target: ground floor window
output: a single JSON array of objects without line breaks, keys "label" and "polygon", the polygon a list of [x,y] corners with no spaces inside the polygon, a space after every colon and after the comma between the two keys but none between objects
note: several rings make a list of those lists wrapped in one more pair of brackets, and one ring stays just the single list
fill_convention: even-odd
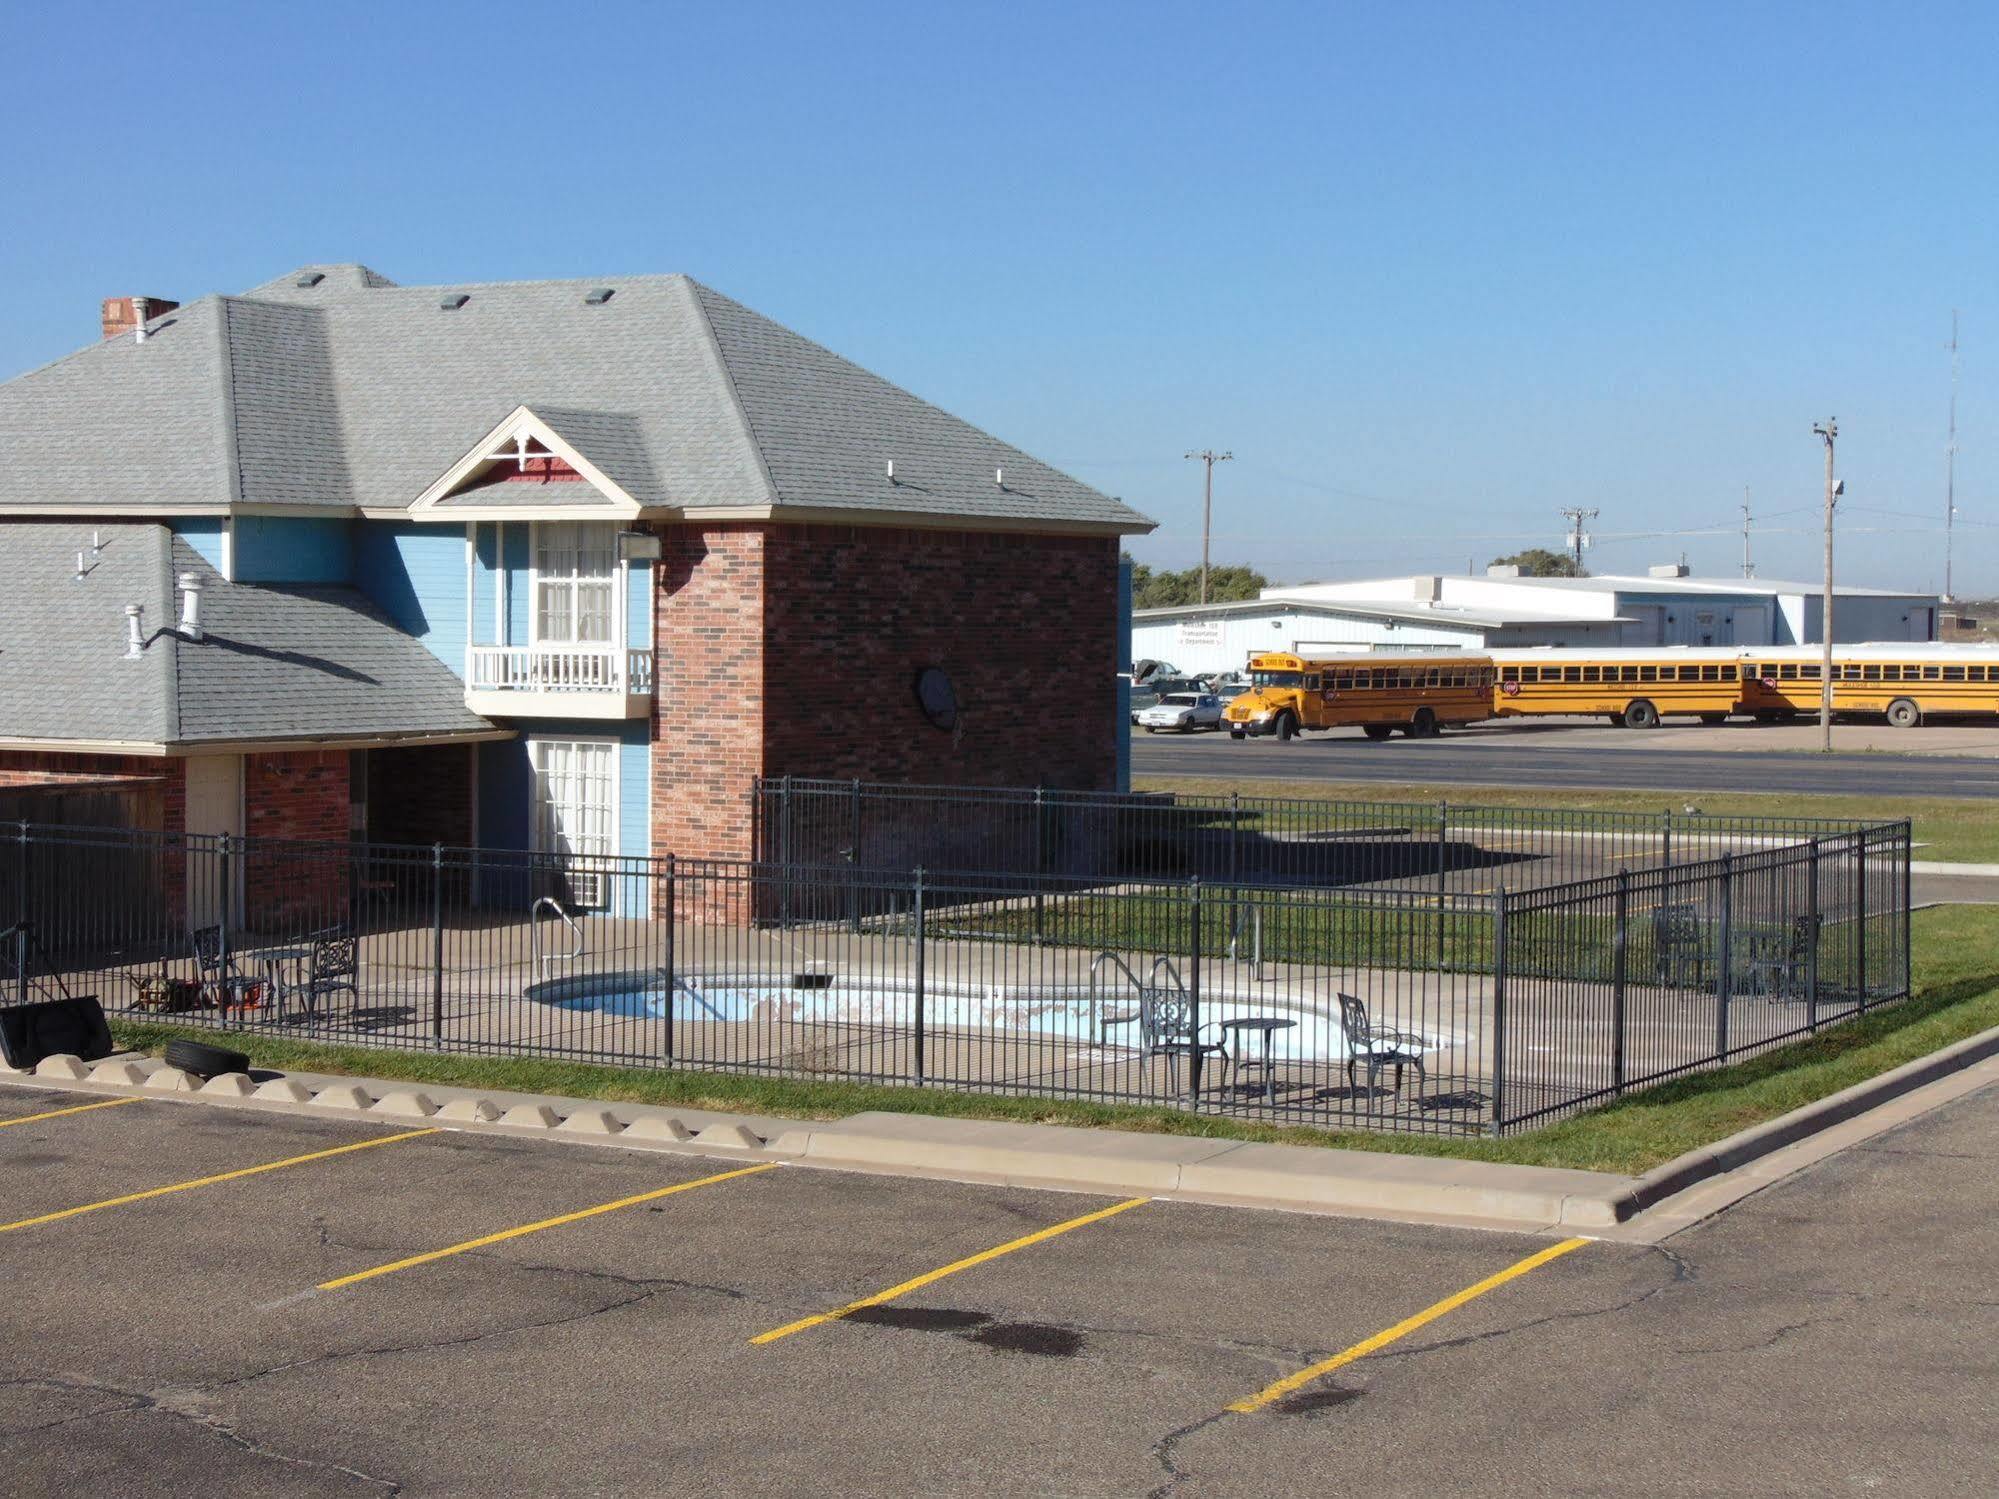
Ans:
[{"label": "ground floor window", "polygon": [[536,852],[557,855],[563,888],[558,896],[582,907],[603,907],[608,903],[611,885],[610,859],[616,852],[615,833],[617,800],[616,745],[609,741],[536,739],[530,745],[534,775],[534,845]]}]

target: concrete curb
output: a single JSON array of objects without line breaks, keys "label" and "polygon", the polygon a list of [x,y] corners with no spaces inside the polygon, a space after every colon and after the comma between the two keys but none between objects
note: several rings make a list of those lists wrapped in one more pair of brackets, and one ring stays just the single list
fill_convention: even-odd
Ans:
[{"label": "concrete curb", "polygon": [[310,1074],[219,1077],[203,1084],[150,1058],[121,1055],[87,1067],[72,1057],[49,1058],[31,1074],[8,1073],[20,1083],[311,1116],[429,1124],[449,1130],[725,1158],[777,1160],[818,1168],[1107,1194],[1143,1195],[1297,1211],[1341,1213],[1532,1232],[1582,1232],[1614,1228],[1707,1180],[1731,1172],[1999,1054],[1999,1026],[1794,1111],[1669,1161],[1640,1177],[1411,1155],[878,1112],[818,1123],[506,1092]]},{"label": "concrete curb", "polygon": [[1962,863],[1946,861],[1912,861],[1909,867],[1912,874],[1921,875],[1953,875],[1969,877],[1999,877],[1999,864],[1985,863]]},{"label": "concrete curb", "polygon": [[1999,1027],[1995,1027],[1803,1107],[1671,1160],[1634,1180],[1629,1188],[1611,1200],[1616,1222],[1622,1222],[1708,1178],[1734,1170],[1938,1080],[1999,1054]]}]

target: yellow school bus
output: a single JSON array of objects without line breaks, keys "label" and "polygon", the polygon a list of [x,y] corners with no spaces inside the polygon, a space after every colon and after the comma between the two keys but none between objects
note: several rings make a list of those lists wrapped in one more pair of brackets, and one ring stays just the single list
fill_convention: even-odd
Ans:
[{"label": "yellow school bus", "polygon": [[1446,727],[1481,721],[1491,716],[1494,685],[1493,661],[1485,655],[1359,654],[1312,660],[1284,652],[1251,655],[1248,665],[1252,688],[1229,703],[1222,720],[1232,739],[1268,735],[1287,741],[1303,730],[1360,727],[1370,739],[1385,739],[1399,727],[1411,737],[1432,737]]},{"label": "yellow school bus", "polygon": [[1491,652],[1497,671],[1493,709],[1498,717],[1535,715],[1603,717],[1614,724],[1635,728],[1655,728],[1666,715],[1689,715],[1715,725],[1741,709],[1741,649],[1735,648],[1656,647],[1647,649],[1527,648]]},{"label": "yellow school bus", "polygon": [[[1999,717],[1999,647],[1969,645],[1879,643],[1834,646],[1833,710],[1836,714],[1878,716],[1894,727],[1915,727],[1928,717]],[[1822,652],[1818,646],[1760,648],[1742,651],[1742,710],[1766,720],[1817,714],[1820,708]]]}]

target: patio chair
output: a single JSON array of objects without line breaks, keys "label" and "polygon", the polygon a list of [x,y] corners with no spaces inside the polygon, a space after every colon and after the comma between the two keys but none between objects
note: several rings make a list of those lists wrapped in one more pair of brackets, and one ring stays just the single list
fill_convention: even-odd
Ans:
[{"label": "patio chair", "polygon": [[1814,915],[1793,917],[1786,932],[1766,933],[1764,942],[1751,955],[1745,967],[1750,992],[1762,993],[1774,1003],[1785,1002],[1798,996],[1805,988],[1813,950],[1820,935],[1822,919]]},{"label": "patio chair", "polygon": [[1338,997],[1347,1053],[1345,1067],[1350,1090],[1356,1086],[1356,1068],[1364,1063],[1367,1067],[1369,1096],[1375,1092],[1380,1072],[1389,1066],[1394,1068],[1394,1091],[1400,1094],[1404,1066],[1412,1067],[1417,1074],[1419,1092],[1427,1080],[1421,1051],[1428,1044],[1425,1037],[1412,1033],[1379,1028],[1373,1023],[1363,1000],[1340,992]]},{"label": "patio chair", "polygon": [[343,992],[358,1002],[358,964],[356,939],[352,931],[344,927],[331,927],[311,934],[308,939],[310,953],[301,999],[308,1016],[316,1016],[322,1003]]},{"label": "patio chair", "polygon": [[260,979],[240,972],[235,965],[234,955],[227,948],[223,928],[218,924],[195,929],[191,934],[191,945],[196,968],[196,980],[202,1004],[212,1004],[225,1011],[233,1005],[239,1009],[246,1008],[260,997],[263,985]]},{"label": "patio chair", "polygon": [[1689,903],[1660,906],[1652,914],[1652,932],[1655,973],[1659,984],[1705,986],[1708,977],[1709,934],[1697,908]]},{"label": "patio chair", "polygon": [[1101,1023],[1106,1027],[1138,1022],[1143,1057],[1180,1056],[1187,1057],[1190,1093],[1196,1059],[1215,1055],[1232,1067],[1234,1061],[1223,1041],[1207,1037],[1220,1028],[1211,1022],[1195,1027],[1192,1023],[1192,1003],[1188,993],[1176,983],[1170,985],[1148,984],[1141,987],[1137,1011],[1121,1015],[1106,1015]]}]

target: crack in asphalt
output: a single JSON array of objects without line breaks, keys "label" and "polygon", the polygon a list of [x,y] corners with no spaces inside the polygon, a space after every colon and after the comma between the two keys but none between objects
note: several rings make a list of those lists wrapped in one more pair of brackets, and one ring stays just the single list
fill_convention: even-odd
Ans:
[{"label": "crack in asphalt", "polygon": [[1682,1347],[1674,1351],[1681,1356],[1696,1356],[1718,1354],[1735,1354],[1761,1351],[1774,1346],[1789,1334],[1814,1326],[1843,1320],[1842,1316],[1807,1317],[1797,1322],[1780,1325],[1766,1338],[1745,1344],[1708,1347]]},{"label": "crack in asphalt", "polygon": [[128,1415],[155,1414],[171,1419],[186,1422],[254,1457],[291,1466],[339,1473],[376,1488],[393,1499],[403,1492],[403,1484],[330,1459],[311,1458],[285,1452],[244,1435],[240,1429],[212,1411],[202,1410],[190,1402],[201,1397],[204,1388],[166,1387],[151,1393],[94,1382],[48,1376],[0,1380],[0,1386],[38,1388],[113,1396],[125,1402],[19,1430],[12,1434],[17,1437],[44,1432],[80,1421]]}]

